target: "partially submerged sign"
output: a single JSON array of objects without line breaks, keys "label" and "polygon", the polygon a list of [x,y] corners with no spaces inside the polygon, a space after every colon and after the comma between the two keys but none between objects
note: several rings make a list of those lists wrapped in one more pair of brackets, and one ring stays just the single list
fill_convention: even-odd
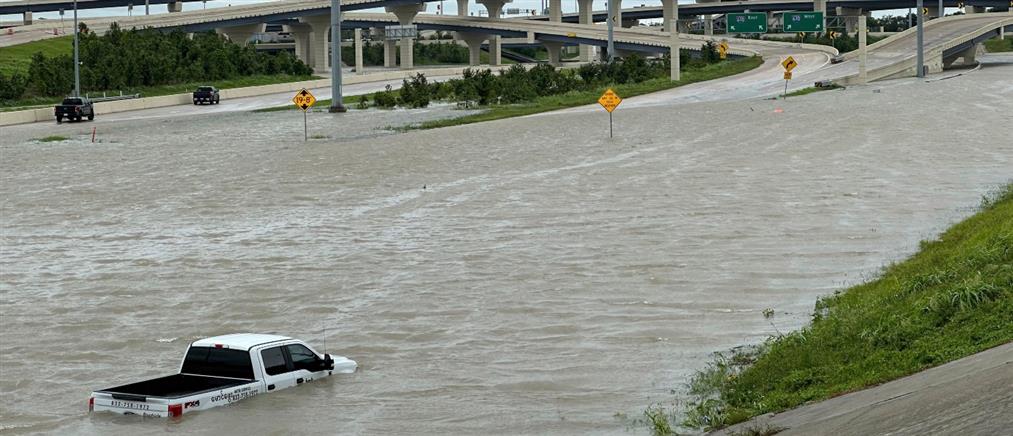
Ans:
[{"label": "partially submerged sign", "polygon": [[599,104],[604,108],[610,113],[621,103],[622,99],[609,87],[602,95],[598,100]]},{"label": "partially submerged sign", "polygon": [[609,113],[610,135],[610,139],[613,135],[613,122],[612,113],[617,106],[621,103],[622,99],[609,87],[598,100],[598,103]]},{"label": "partially submerged sign", "polygon": [[314,96],[308,90],[304,88],[298,92],[292,100],[295,105],[304,111],[306,111],[315,104],[316,100]]}]

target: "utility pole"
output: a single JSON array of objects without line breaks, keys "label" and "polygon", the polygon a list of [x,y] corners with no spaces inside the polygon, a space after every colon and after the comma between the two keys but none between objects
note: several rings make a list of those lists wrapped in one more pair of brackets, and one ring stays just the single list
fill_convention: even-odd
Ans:
[{"label": "utility pole", "polygon": [[616,0],[611,0],[606,3],[607,9],[607,35],[608,33],[607,47],[608,61],[611,63],[614,59],[615,55],[614,44],[614,35],[613,37],[615,15],[611,6],[611,2]]},{"label": "utility pole", "polygon": [[923,46],[923,24],[925,16],[924,11],[924,0],[917,0],[916,7],[918,16],[916,36],[916,59],[917,77],[921,78],[925,77],[924,69]]},{"label": "utility pole", "polygon": [[80,75],[79,68],[80,64],[79,59],[79,30],[77,16],[77,0],[74,0],[74,30],[74,78],[75,82],[74,91],[74,97],[80,97]]},{"label": "utility pole", "polygon": [[332,0],[330,17],[332,62],[331,69],[331,90],[332,100],[329,109],[329,113],[343,113],[347,111],[346,107],[343,104],[342,86],[341,51],[340,0]]}]

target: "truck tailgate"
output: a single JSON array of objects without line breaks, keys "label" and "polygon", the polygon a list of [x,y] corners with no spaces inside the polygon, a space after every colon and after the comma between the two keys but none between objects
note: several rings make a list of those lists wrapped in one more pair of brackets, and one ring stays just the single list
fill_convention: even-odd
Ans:
[{"label": "truck tailgate", "polygon": [[127,396],[97,392],[93,394],[90,406],[93,411],[107,411],[120,414],[131,415],[139,415],[147,417],[168,417],[168,402],[163,399],[148,398],[139,400],[133,399]]}]

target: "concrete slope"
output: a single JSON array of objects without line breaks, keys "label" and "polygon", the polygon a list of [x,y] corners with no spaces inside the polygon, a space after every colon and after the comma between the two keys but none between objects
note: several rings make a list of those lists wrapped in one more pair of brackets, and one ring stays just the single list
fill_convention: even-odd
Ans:
[{"label": "concrete slope", "polygon": [[1013,424],[1013,342],[980,353],[868,389],[848,394],[774,415],[767,415],[712,433],[712,435],[730,435],[768,426],[786,429],[778,435],[920,435],[937,434],[960,435],[1010,435]]},{"label": "concrete slope", "polygon": [[[925,61],[932,72],[941,72],[944,58],[953,55],[952,51],[997,34],[1000,27],[1013,27],[1013,14],[1005,13],[989,13],[947,17],[927,22],[924,28]],[[869,81],[898,77],[915,75],[916,49],[916,29],[912,28],[883,40],[869,46],[867,72]],[[858,69],[858,54],[857,51],[843,55],[844,62],[830,66],[816,73],[813,78],[819,80],[834,80],[842,84],[852,84],[857,81]]]}]

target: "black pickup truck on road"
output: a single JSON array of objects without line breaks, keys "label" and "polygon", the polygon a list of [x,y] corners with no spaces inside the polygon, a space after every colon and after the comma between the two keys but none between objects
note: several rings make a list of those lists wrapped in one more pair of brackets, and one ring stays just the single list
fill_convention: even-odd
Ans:
[{"label": "black pickup truck on road", "polygon": [[205,103],[214,104],[218,104],[220,99],[219,95],[219,91],[217,88],[209,86],[200,86],[193,93],[193,104],[196,105]]},{"label": "black pickup truck on road", "polygon": [[70,97],[63,100],[61,104],[55,106],[54,113],[57,123],[61,123],[65,117],[68,121],[81,121],[85,116],[89,120],[93,120],[95,115],[92,101],[85,97]]}]

